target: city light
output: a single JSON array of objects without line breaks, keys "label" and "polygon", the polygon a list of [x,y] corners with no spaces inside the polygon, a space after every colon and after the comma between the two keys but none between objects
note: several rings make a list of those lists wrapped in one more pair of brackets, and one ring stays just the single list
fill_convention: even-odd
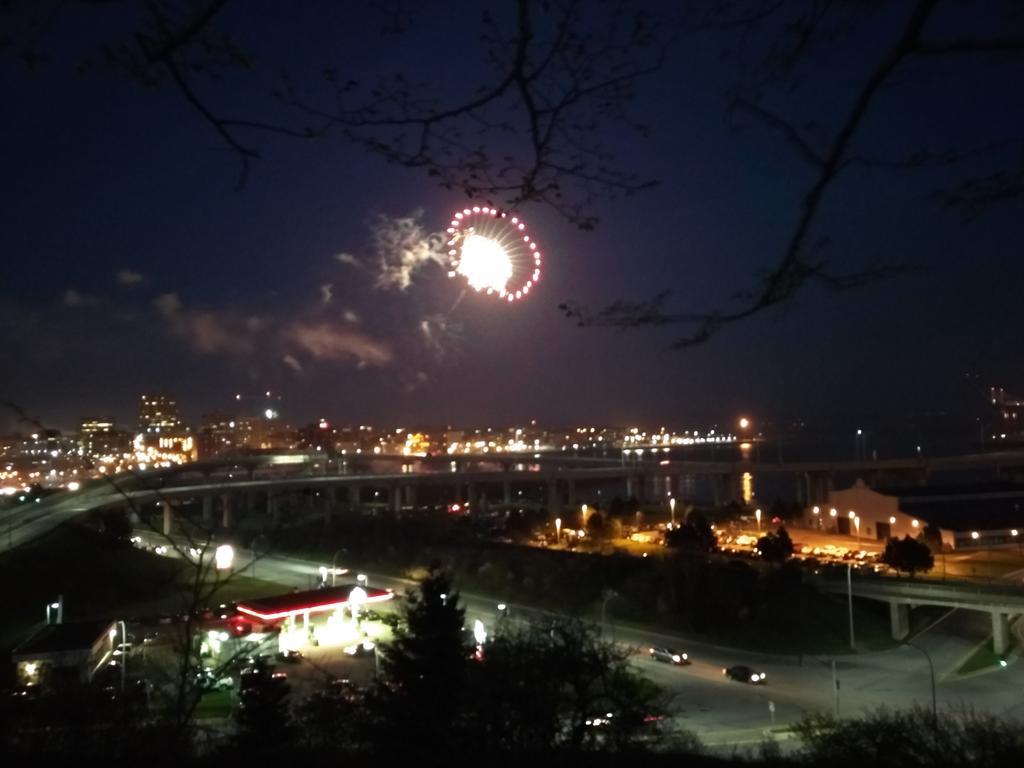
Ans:
[{"label": "city light", "polygon": [[227,544],[223,544],[218,546],[215,551],[215,569],[222,570],[230,569],[234,560],[234,550],[232,546]]}]

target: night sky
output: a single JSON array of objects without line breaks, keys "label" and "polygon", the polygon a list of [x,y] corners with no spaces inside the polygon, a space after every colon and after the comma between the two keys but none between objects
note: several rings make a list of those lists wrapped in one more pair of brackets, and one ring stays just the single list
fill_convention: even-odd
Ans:
[{"label": "night sky", "polygon": [[[643,298],[670,287],[675,310],[703,310],[726,303],[781,253],[812,175],[777,133],[757,125],[738,131],[727,117],[728,95],[739,79],[730,31],[677,33],[662,71],[642,81],[631,113],[653,128],[649,138],[615,127],[604,136],[625,166],[662,182],[653,190],[599,205],[596,231],[581,231],[542,205],[521,208],[548,261],[542,281],[530,298],[511,307],[462,289],[435,264],[422,267],[405,290],[376,288],[374,232],[381,218],[415,217],[425,233],[441,230],[464,197],[438,187],[422,171],[396,166],[339,137],[305,141],[255,132],[243,137],[263,154],[238,190],[238,159],[171,87],[145,89],[118,73],[73,74],[77,56],[118,35],[117,17],[90,11],[59,18],[43,41],[53,60],[29,72],[8,50],[0,70],[7,108],[0,124],[0,157],[5,193],[0,216],[0,395],[56,427],[73,428],[81,414],[109,414],[128,424],[139,393],[160,390],[177,395],[187,417],[230,406],[233,394],[272,390],[283,394],[282,416],[296,424],[324,416],[342,423],[421,424],[595,423],[687,427],[749,415],[765,424],[801,418],[823,428],[919,423],[938,412],[959,430],[991,383],[1023,391],[1020,201],[997,204],[970,221],[935,199],[934,191],[965,169],[854,169],[831,191],[814,232],[837,265],[894,260],[911,269],[882,283],[840,293],[812,284],[786,307],[760,314],[693,350],[667,350],[680,329],[620,331],[578,328],[557,309],[569,298],[597,306],[618,298]],[[198,88],[223,113],[279,121],[294,117],[267,96],[274,73],[284,66],[309,94],[318,93],[317,73],[327,64],[363,81],[401,70],[438,82],[443,94],[465,94],[481,82],[480,3],[444,3],[445,14],[414,11],[404,33],[388,32],[389,13],[351,9],[351,4],[249,2],[220,17],[253,56],[257,71]],[[914,63],[880,97],[855,143],[855,154],[889,157],[1019,137],[1024,117],[1020,59],[966,56]],[[814,58],[808,77],[773,103],[797,121],[833,126],[891,34],[892,9]],[[966,34],[963,18],[942,16],[934,31]],[[1006,20],[983,17],[986,3],[969,10],[978,29]],[[0,431],[14,428],[14,418],[0,413]],[[500,20],[510,4],[492,3]]]}]

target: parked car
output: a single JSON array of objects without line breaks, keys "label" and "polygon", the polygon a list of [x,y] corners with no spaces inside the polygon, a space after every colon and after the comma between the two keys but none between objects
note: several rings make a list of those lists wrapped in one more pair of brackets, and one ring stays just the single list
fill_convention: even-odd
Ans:
[{"label": "parked car", "polygon": [[689,664],[688,654],[665,647],[651,647],[649,650],[649,655],[652,660],[663,662],[676,665],[684,665]]},{"label": "parked car", "polygon": [[723,675],[735,681],[751,684],[764,684],[766,676],[764,672],[758,672],[746,665],[735,665],[722,669]]},{"label": "parked car", "polygon": [[293,650],[280,651],[276,656],[279,661],[287,663],[300,663],[303,657],[300,651],[291,649]]}]

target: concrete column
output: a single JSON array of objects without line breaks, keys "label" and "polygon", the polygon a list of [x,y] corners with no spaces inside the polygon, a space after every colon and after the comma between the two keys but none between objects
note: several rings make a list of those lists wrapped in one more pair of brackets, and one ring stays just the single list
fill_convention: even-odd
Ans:
[{"label": "concrete column", "polygon": [[266,503],[266,508],[267,516],[270,520],[272,527],[277,528],[281,523],[280,510],[278,500],[274,497],[273,493],[268,491]]},{"label": "concrete column", "polygon": [[909,610],[909,605],[901,603],[890,602],[890,613],[892,637],[896,640],[903,640],[908,636],[910,631]]},{"label": "concrete column", "polygon": [[998,655],[1002,655],[1008,650],[1009,644],[1009,628],[1008,615],[1000,612],[992,612],[993,639],[993,651]]},{"label": "concrete column", "polygon": [[361,487],[357,484],[351,484],[347,486],[347,505],[349,513],[354,513],[358,511],[361,503]]},{"label": "concrete column", "polygon": [[169,501],[162,501],[161,503],[163,515],[163,536],[170,536],[172,532],[174,519],[173,509]]},{"label": "concrete column", "polygon": [[503,497],[503,503],[506,505],[511,505],[512,499],[511,482],[507,479],[503,481],[502,489]]},{"label": "concrete column", "polygon": [[336,489],[332,486],[324,488],[323,499],[324,520],[326,525],[331,525],[333,514],[336,506]]},{"label": "concrete column", "polygon": [[397,485],[392,485],[389,489],[389,499],[391,503],[392,511],[396,513],[400,513],[402,508],[402,488]]},{"label": "concrete column", "polygon": [[416,485],[411,483],[404,487],[404,501],[407,506],[415,508],[417,502],[416,495]]},{"label": "concrete column", "polygon": [[468,483],[467,492],[467,502],[470,510],[475,512],[478,508],[479,496],[476,483]]},{"label": "concrete column", "polygon": [[211,526],[213,521],[213,496],[207,495],[202,497],[202,521],[205,527]]},{"label": "concrete column", "polygon": [[232,508],[232,499],[230,494],[225,494],[221,496],[222,506],[222,527],[225,529],[230,529],[233,523]]},{"label": "concrete column", "polygon": [[570,508],[574,510],[577,506],[576,499],[576,493],[575,480],[572,478],[567,478],[567,503]]},{"label": "concrete column", "polygon": [[626,498],[628,499],[633,498],[636,494],[636,482],[635,477],[631,475],[626,477]]},{"label": "concrete column", "polygon": [[559,516],[561,512],[561,506],[558,494],[557,479],[550,479],[547,484],[547,507],[549,515],[555,517]]}]

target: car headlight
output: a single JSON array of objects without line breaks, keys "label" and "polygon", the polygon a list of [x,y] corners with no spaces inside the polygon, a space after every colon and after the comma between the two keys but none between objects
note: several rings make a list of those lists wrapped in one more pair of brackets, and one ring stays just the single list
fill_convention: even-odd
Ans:
[{"label": "car headlight", "polygon": [[688,655],[685,653],[682,654],[682,659],[685,660],[689,659],[688,658]]},{"label": "car headlight", "polygon": [[676,654],[672,655],[672,660],[677,663],[681,661],[681,659],[680,655]]},{"label": "car headlight", "polygon": [[752,677],[750,678],[752,682],[756,682],[760,679],[759,675],[756,673],[750,676]]}]

